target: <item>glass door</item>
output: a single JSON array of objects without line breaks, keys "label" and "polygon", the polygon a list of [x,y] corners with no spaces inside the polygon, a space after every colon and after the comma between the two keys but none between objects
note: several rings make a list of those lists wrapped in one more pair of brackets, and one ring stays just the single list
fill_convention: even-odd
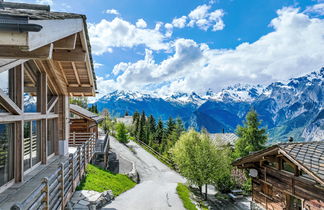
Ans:
[{"label": "glass door", "polygon": [[24,123],[24,160],[23,158],[24,165],[24,171],[28,170],[29,169],[33,166],[40,162],[40,152],[39,123],[36,121],[29,121]]}]

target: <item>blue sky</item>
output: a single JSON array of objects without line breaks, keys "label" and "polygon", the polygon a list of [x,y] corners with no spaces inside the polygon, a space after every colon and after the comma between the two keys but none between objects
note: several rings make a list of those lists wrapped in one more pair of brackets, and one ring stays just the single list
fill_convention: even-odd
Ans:
[{"label": "blue sky", "polygon": [[95,71],[98,77],[99,96],[116,89],[126,89],[167,94],[179,91],[188,92],[194,91],[201,93],[210,88],[216,92],[229,85],[238,83],[261,84],[268,84],[273,81],[284,80],[316,70],[323,66],[324,54],[324,0],[318,0],[182,0],[81,0],[75,1],[49,0],[26,1],[27,2],[50,4],[53,10],[72,12],[86,14],[96,67]]}]

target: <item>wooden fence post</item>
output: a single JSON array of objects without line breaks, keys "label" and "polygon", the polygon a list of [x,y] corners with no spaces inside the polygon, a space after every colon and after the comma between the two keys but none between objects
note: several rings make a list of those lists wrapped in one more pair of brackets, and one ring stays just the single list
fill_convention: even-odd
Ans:
[{"label": "wooden fence post", "polygon": [[78,153],[78,164],[79,176],[79,180],[81,183],[81,147],[78,147],[77,151]]},{"label": "wooden fence post", "polygon": [[42,202],[45,203],[45,207],[44,208],[45,210],[49,210],[49,187],[48,178],[46,177],[42,179],[42,181],[45,185],[45,186],[42,191],[43,193],[44,191],[46,195],[45,196]]},{"label": "wooden fence post", "polygon": [[73,146],[75,146],[76,134],[77,133],[73,132]]},{"label": "wooden fence post", "polygon": [[64,163],[61,163],[60,166],[61,167],[60,171],[61,179],[60,178],[61,188],[60,186],[61,190],[61,198],[62,200],[61,205],[61,209],[64,210],[65,206],[64,191]]},{"label": "wooden fence post", "polygon": [[73,193],[75,189],[74,182],[74,154],[70,154],[69,156],[71,157],[70,163],[71,175],[71,182],[72,180],[71,185],[72,191]]},{"label": "wooden fence post", "polygon": [[83,150],[84,162],[83,167],[85,171],[86,165],[86,146],[87,145],[83,144]]}]

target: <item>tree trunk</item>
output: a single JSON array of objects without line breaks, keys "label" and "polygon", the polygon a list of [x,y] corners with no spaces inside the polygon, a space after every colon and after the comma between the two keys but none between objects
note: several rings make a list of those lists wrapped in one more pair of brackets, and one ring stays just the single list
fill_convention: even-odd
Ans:
[{"label": "tree trunk", "polygon": [[199,187],[200,194],[204,194],[202,192],[202,186],[199,186]]},{"label": "tree trunk", "polygon": [[207,192],[208,194],[207,189],[207,183],[205,186],[205,200],[207,200]]}]

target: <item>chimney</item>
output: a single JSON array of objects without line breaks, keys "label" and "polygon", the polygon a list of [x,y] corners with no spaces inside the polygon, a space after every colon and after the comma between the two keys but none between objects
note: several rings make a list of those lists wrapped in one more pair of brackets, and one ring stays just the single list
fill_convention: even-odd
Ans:
[{"label": "chimney", "polygon": [[294,141],[293,137],[289,137],[288,142],[290,142],[290,143]]}]

